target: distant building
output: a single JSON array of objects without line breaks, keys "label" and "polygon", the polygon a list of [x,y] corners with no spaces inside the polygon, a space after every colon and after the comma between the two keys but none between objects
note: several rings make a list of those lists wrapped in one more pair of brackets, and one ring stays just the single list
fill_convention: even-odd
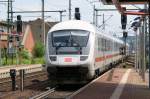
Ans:
[{"label": "distant building", "polygon": [[[27,22],[23,22],[23,34],[22,43],[21,43],[24,47],[26,49],[30,52],[32,52],[33,49],[35,44],[37,43],[35,42],[43,42],[43,36],[42,32],[43,34],[42,28],[42,24],[43,24],[41,19],[37,19],[37,20]],[[58,22],[46,22],[45,25],[45,32],[47,36],[47,33],[51,27],[57,23]]]},{"label": "distant building", "polygon": [[[21,44],[22,46],[30,52],[32,53],[32,51],[37,41],[38,42],[43,42],[43,36],[42,32],[43,34],[42,27],[43,21],[41,19],[37,19],[32,21],[27,22],[23,22],[22,25],[22,37],[20,38]],[[0,40],[0,47],[2,48],[6,48],[8,47],[8,43],[7,40],[8,42],[7,38],[8,40],[7,26],[8,26],[6,22],[0,22],[0,35],[1,33]],[[45,22],[45,32],[47,36],[47,33],[51,27],[57,23],[59,22]],[[16,26],[14,26],[13,30],[10,32],[13,34],[17,34],[16,30]],[[16,41],[13,42],[15,46],[16,42]],[[14,39],[15,41],[15,38]]]},{"label": "distant building", "polygon": [[0,22],[0,48],[7,48],[7,23],[5,22]]}]

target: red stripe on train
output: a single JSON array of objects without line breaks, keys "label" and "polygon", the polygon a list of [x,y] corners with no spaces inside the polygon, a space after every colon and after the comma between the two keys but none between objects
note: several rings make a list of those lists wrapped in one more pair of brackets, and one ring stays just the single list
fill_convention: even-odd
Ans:
[{"label": "red stripe on train", "polygon": [[95,62],[100,62],[110,58],[111,58],[121,55],[117,53],[118,54],[114,54],[105,56],[95,58]]}]

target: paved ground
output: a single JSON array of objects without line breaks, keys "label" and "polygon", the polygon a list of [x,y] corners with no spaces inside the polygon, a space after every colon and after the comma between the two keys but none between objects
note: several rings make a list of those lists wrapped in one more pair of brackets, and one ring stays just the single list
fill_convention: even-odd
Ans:
[{"label": "paved ground", "polygon": [[73,96],[72,99],[150,99],[150,91],[147,86],[147,80],[148,82],[147,78],[145,82],[143,82],[143,81],[139,75],[135,70],[131,69],[124,69],[116,68],[111,71],[105,74],[101,77],[97,79],[97,80],[87,87],[80,92],[78,93],[77,91],[76,95]]},{"label": "paved ground", "polygon": [[[150,99],[150,89],[148,89],[148,77],[145,78],[147,78],[145,82],[143,82],[143,81],[137,72],[134,71],[136,70],[132,70],[128,79],[128,83],[126,85],[126,87],[125,87],[123,92],[120,98],[121,99]],[[146,76],[148,76],[147,74]]]}]

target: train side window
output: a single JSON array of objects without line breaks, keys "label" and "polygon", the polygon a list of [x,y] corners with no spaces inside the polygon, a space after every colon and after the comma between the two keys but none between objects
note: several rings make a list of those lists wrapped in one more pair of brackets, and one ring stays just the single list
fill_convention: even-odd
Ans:
[{"label": "train side window", "polygon": [[117,51],[117,43],[115,43],[115,51]]},{"label": "train side window", "polygon": [[108,51],[108,40],[106,40],[106,44],[105,51]]},{"label": "train side window", "polygon": [[105,51],[105,39],[102,38],[101,40],[102,44],[101,49],[103,51]]},{"label": "train side window", "polygon": [[108,51],[110,51],[110,40],[106,40],[106,46],[105,50]]},{"label": "train side window", "polygon": [[98,51],[101,51],[101,38],[98,37]]},{"label": "train side window", "polygon": [[110,51],[110,40],[108,40],[108,51]]},{"label": "train side window", "polygon": [[107,40],[105,38],[105,51],[107,51]]},{"label": "train side window", "polygon": [[110,41],[110,51],[113,51],[112,45],[114,44]]}]

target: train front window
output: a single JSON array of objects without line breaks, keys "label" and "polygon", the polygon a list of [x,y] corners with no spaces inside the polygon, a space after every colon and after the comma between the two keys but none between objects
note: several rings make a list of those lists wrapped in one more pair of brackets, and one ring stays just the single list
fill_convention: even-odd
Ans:
[{"label": "train front window", "polygon": [[56,47],[86,47],[87,45],[88,40],[89,36],[89,32],[82,30],[63,30],[59,31],[56,31],[52,33],[53,42],[53,46]]}]

